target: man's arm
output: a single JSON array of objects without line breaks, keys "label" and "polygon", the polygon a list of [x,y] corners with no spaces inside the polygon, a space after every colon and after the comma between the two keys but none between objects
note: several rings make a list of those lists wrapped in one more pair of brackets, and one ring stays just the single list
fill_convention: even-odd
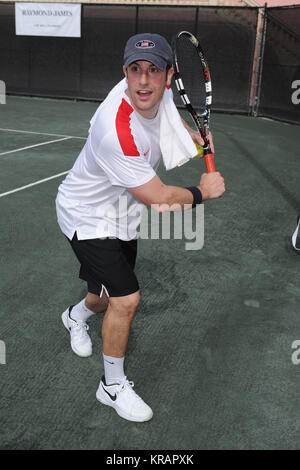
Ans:
[{"label": "man's arm", "polygon": [[[133,195],[135,197],[147,206],[153,206],[153,208],[159,212],[162,212],[178,210],[180,205],[181,210],[185,209],[185,205],[193,205],[193,196],[190,190],[183,187],[175,186],[165,185],[156,174],[149,182],[140,186],[128,189]],[[220,197],[225,191],[224,179],[218,172],[208,174],[204,173],[201,178],[199,186],[197,185],[202,194],[202,201]]]}]

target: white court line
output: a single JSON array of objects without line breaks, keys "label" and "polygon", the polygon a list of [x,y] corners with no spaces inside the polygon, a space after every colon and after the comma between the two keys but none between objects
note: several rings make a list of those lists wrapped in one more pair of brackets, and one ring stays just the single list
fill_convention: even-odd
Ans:
[{"label": "white court line", "polygon": [[44,142],[28,146],[1,153],[0,152],[0,156],[6,155],[8,154],[17,152],[32,148],[49,144],[62,141],[71,139],[73,137],[64,137],[64,138],[53,140],[52,141]]},{"label": "white court line", "polygon": [[43,179],[33,183],[29,184],[25,186],[20,187],[10,191],[0,194],[0,197],[4,197],[5,196],[22,190],[28,188],[56,178],[66,174],[70,171],[69,170],[59,174]]},{"label": "white court line", "polygon": [[0,128],[0,131],[14,132],[18,133],[22,133],[35,134],[51,136],[64,137],[68,137],[76,139],[81,139],[86,140],[86,137],[71,136],[58,134],[45,133],[41,132],[28,131],[20,130],[5,128]]}]

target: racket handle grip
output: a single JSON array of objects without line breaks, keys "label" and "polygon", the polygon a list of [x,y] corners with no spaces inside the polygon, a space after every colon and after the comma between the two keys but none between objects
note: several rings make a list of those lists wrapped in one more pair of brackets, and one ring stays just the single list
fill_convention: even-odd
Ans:
[{"label": "racket handle grip", "polygon": [[214,161],[214,158],[212,153],[209,153],[204,155],[206,167],[207,169],[207,173],[216,172]]}]

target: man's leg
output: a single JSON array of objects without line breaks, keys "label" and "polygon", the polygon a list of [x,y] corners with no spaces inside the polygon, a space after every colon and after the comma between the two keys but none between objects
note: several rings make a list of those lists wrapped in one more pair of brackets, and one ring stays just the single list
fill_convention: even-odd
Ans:
[{"label": "man's leg", "polygon": [[108,305],[108,298],[106,294],[103,288],[101,295],[97,295],[88,291],[88,295],[72,308],[71,317],[76,320],[87,322],[88,318],[96,313],[100,313],[106,310]]},{"label": "man's leg", "polygon": [[103,351],[103,355],[105,375],[105,381],[107,385],[113,384],[123,380],[125,376],[124,369],[124,363],[130,329],[130,326],[140,299],[140,293],[138,292],[125,296],[110,298],[108,308],[103,320],[102,329]]},{"label": "man's leg", "polygon": [[88,292],[87,296],[74,306],[70,306],[62,315],[62,321],[69,332],[71,337],[71,347],[74,352],[81,357],[89,357],[92,353],[92,344],[91,339],[87,332],[89,327],[86,323],[87,319],[96,313],[106,310],[108,303],[108,298],[105,292],[104,288],[102,288],[101,296]]},{"label": "man's leg", "polygon": [[131,323],[140,300],[140,291],[134,293],[126,296],[109,298],[109,304],[104,318],[102,327],[103,353],[105,376],[101,379],[96,396],[99,401],[114,408],[119,415],[127,420],[140,422],[150,420],[153,415],[151,408],[133,391],[133,382],[129,382],[126,377],[124,371],[124,362],[130,330]]},{"label": "man's leg", "polygon": [[138,291],[127,296],[117,297],[109,297],[109,304],[103,320],[102,329],[103,351],[105,355],[121,358],[125,356],[131,323],[140,300],[140,292]]},{"label": "man's leg", "polygon": [[101,295],[97,295],[93,293],[89,292],[85,298],[79,303],[73,307],[72,314],[71,316],[76,320],[80,320],[85,321],[91,316],[96,313],[100,313],[104,312],[107,308],[108,304],[108,297],[103,289]]},{"label": "man's leg", "polygon": [[100,296],[97,295],[90,292],[89,291],[85,299],[85,306],[91,311],[95,313],[99,313],[103,312],[107,309],[108,305],[108,297],[103,289],[102,295]]}]

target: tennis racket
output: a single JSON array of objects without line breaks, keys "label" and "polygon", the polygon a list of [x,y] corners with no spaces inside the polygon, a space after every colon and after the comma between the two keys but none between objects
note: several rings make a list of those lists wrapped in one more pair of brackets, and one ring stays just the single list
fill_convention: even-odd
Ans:
[{"label": "tennis racket", "polygon": [[[173,37],[172,44],[174,55],[174,76],[177,89],[183,102],[204,142],[203,149],[207,172],[216,172],[215,167],[213,154],[210,146],[209,135],[210,112],[212,101],[212,88],[209,68],[202,49],[198,40],[194,35],[187,31],[181,31]],[[199,115],[190,101],[197,104],[196,108],[200,110]]]}]

